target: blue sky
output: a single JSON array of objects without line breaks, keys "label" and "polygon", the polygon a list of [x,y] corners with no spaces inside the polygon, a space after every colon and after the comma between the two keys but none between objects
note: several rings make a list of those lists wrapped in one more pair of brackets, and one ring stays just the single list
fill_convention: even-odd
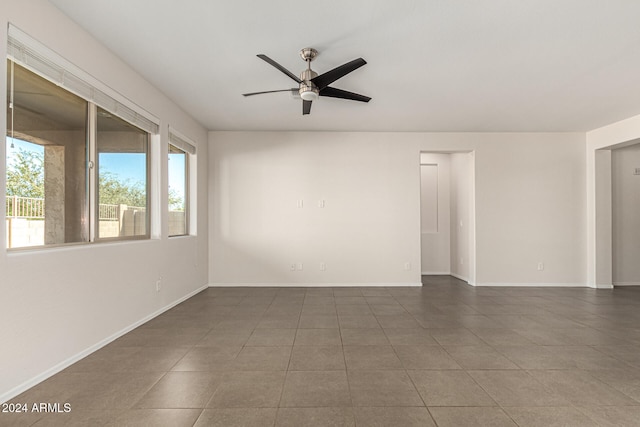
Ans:
[{"label": "blue sky", "polygon": [[146,155],[142,153],[99,153],[99,167],[101,172],[107,171],[112,173],[124,182],[128,181],[132,183],[144,183],[146,179]]}]

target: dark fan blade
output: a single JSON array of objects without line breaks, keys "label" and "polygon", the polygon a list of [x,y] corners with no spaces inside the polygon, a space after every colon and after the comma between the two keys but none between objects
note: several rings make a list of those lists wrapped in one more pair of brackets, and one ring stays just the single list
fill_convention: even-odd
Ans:
[{"label": "dark fan blade", "polygon": [[301,80],[295,75],[281,65],[279,64],[275,61],[263,54],[258,54],[257,56],[262,59],[288,76],[298,83],[301,83]]},{"label": "dark fan blade", "polygon": [[290,88],[292,89],[274,90],[270,91],[266,91],[250,93],[243,94],[243,96],[251,96],[261,94],[271,93],[282,92],[288,92],[297,93],[299,89],[297,88]]},{"label": "dark fan blade", "polygon": [[366,96],[343,90],[331,87],[326,87],[320,91],[318,96],[323,96],[337,98],[345,99],[364,102],[368,102],[372,99]]},{"label": "dark fan blade", "polygon": [[312,101],[303,100],[303,115],[306,115],[310,114],[311,107],[312,103]]},{"label": "dark fan blade", "polygon": [[366,64],[366,60],[359,58],[342,65],[335,68],[310,80],[320,89],[322,89],[326,87],[330,84],[344,76],[349,73]]}]

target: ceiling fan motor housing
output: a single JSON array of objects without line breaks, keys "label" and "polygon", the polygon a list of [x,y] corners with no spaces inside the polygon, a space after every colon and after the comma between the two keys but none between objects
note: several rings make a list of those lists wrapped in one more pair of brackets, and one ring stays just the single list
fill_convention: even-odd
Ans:
[{"label": "ceiling fan motor housing", "polygon": [[299,94],[302,99],[306,101],[313,101],[318,99],[319,95],[319,90],[315,84],[311,80],[319,75],[309,68],[300,73],[300,78],[301,82],[299,86]]}]

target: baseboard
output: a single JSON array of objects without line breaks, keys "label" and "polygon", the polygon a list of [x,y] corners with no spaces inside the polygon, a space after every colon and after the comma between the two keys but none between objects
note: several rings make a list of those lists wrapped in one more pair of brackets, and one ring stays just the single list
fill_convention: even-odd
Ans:
[{"label": "baseboard", "polygon": [[605,284],[596,284],[593,286],[587,285],[587,287],[598,289],[613,289],[614,287],[614,285],[609,283]]},{"label": "baseboard", "polygon": [[129,332],[195,295],[205,290],[208,286],[204,285],[175,301],[147,316],[124,328],[99,342],[61,362],[42,373],[0,395],[0,403],[4,403],[34,386],[56,374],[78,361],[103,347]]},{"label": "baseboard", "polygon": [[588,287],[583,283],[477,283],[473,286],[482,287]]},{"label": "baseboard", "polygon": [[210,284],[207,286],[212,287],[280,287],[284,288],[289,287],[407,287],[422,286],[422,283],[375,283],[223,283],[215,282]]},{"label": "baseboard", "polygon": [[444,272],[433,272],[427,271],[429,272],[421,272],[421,275],[452,275],[451,272],[448,271]]},{"label": "baseboard", "polygon": [[615,287],[634,286],[640,286],[640,282],[614,282],[613,285]]},{"label": "baseboard", "polygon": [[467,283],[468,284],[470,284],[470,282],[468,278],[464,276],[457,274],[453,273],[450,273],[451,276],[463,281]]}]

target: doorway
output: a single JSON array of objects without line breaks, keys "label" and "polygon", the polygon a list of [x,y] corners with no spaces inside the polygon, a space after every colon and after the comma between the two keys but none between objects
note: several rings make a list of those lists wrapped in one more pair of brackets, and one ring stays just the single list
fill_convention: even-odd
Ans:
[{"label": "doorway", "polygon": [[640,286],[640,265],[637,261],[640,257],[640,217],[638,213],[640,206],[640,144],[636,144],[617,148],[611,150],[611,193],[612,215],[612,282],[614,286]]},{"label": "doorway", "polygon": [[471,285],[475,285],[475,219],[474,152],[453,153],[431,152],[421,152],[420,157],[420,191],[421,275],[450,275],[462,280]]}]

